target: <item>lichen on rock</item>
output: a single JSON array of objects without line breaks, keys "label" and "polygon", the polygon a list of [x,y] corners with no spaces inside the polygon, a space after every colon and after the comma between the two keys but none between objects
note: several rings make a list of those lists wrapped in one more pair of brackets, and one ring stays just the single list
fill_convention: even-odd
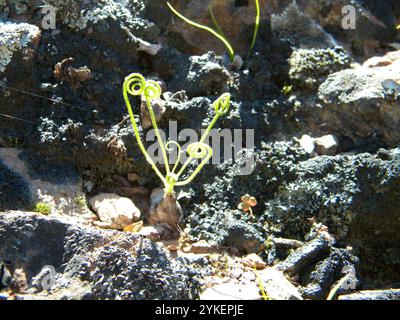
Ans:
[{"label": "lichen on rock", "polygon": [[37,45],[40,39],[40,29],[36,26],[25,23],[16,23],[8,21],[5,22],[0,20],[0,74],[3,73],[8,65],[12,60],[13,56],[16,52],[20,52],[28,47]]}]

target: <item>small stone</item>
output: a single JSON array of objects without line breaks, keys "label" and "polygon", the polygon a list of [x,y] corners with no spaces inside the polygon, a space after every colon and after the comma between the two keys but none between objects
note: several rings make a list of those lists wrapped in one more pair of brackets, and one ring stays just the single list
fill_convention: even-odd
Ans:
[{"label": "small stone", "polygon": [[267,265],[257,254],[253,253],[248,255],[244,258],[241,261],[244,266],[259,270],[264,269]]},{"label": "small stone", "polygon": [[168,250],[173,252],[177,252],[179,249],[178,245],[174,244],[171,244],[167,246],[167,248]]},{"label": "small stone", "polygon": [[142,40],[139,42],[139,46],[137,50],[146,52],[147,53],[150,55],[155,55],[162,49],[162,45],[160,44],[151,44]]},{"label": "small stone", "polygon": [[139,209],[135,205],[129,198],[121,197],[113,193],[109,194],[105,193],[101,193],[94,197],[89,200],[90,205],[97,214],[100,220],[93,223],[101,228],[122,229],[129,225],[133,222],[139,220],[141,214]]},{"label": "small stone", "polygon": [[162,95],[162,96],[165,101],[169,101],[171,98],[173,94],[172,92],[168,91],[166,93],[165,91]]},{"label": "small stone", "polygon": [[139,232],[139,235],[143,236],[149,239],[149,240],[156,241],[161,239],[162,235],[162,229],[157,226],[145,226],[147,227],[143,227]]},{"label": "small stone", "polygon": [[326,135],[319,138],[315,139],[315,148],[316,152],[320,155],[331,155],[331,156],[335,155],[338,149],[339,144],[337,138],[333,135]]},{"label": "small stone", "polygon": [[27,276],[25,272],[22,268],[18,268],[13,272],[12,281],[10,287],[14,292],[22,294],[27,293],[28,287],[28,283]]},{"label": "small stone", "polygon": [[183,103],[188,101],[188,97],[185,90],[181,90],[181,91],[176,92],[171,95],[170,98],[171,101],[180,102],[182,102]]},{"label": "small stone", "polygon": [[[150,113],[148,109],[146,99],[142,97],[141,110],[140,108],[141,114],[141,122],[143,129],[147,129],[152,127],[152,121],[150,115]],[[163,100],[159,99],[155,99],[151,101],[151,106],[152,106],[155,117],[156,123],[158,123],[162,118],[162,117],[166,110],[165,103],[167,103]]]},{"label": "small stone", "polygon": [[367,68],[371,68],[387,66],[391,64],[392,64],[392,62],[389,58],[384,56],[385,57],[373,57],[369,59],[364,62],[363,66]]},{"label": "small stone", "polygon": [[245,285],[233,283],[226,283],[224,284],[217,285],[207,289],[200,295],[200,300],[260,300],[261,297],[259,293],[259,289],[255,283],[250,283]]},{"label": "small stone", "polygon": [[307,153],[311,153],[314,151],[315,147],[315,139],[308,135],[303,135],[299,141],[298,139],[298,141],[300,145]]},{"label": "small stone", "polygon": [[188,250],[193,253],[200,254],[206,254],[214,251],[218,249],[218,248],[216,245],[208,243],[206,240],[201,240],[197,242],[190,245]]},{"label": "small stone", "polygon": [[137,183],[139,179],[139,176],[135,173],[129,173],[127,176],[127,180],[132,183]]},{"label": "small stone", "polygon": [[278,238],[273,238],[272,240],[277,247],[286,248],[297,248],[302,246],[303,244],[302,242],[294,239]]}]

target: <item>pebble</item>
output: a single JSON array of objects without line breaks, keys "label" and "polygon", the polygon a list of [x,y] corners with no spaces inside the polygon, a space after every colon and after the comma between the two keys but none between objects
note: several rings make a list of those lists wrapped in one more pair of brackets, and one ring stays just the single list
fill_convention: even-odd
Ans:
[{"label": "pebble", "polygon": [[333,135],[326,135],[319,138],[315,139],[315,151],[320,155],[328,155],[332,156],[336,154],[338,149],[339,145],[337,138]]},{"label": "pebble", "polygon": [[122,229],[127,226],[140,219],[141,214],[139,209],[135,205],[131,199],[119,196],[115,194],[111,193],[101,193],[90,199],[89,202],[94,211],[96,212],[100,220],[101,221],[95,221],[94,224],[100,227],[105,228],[118,229]]},{"label": "pebble", "polygon": [[267,265],[262,259],[262,258],[257,255],[258,254],[253,253],[248,255],[244,258],[241,261],[244,266],[259,270],[264,269]]}]

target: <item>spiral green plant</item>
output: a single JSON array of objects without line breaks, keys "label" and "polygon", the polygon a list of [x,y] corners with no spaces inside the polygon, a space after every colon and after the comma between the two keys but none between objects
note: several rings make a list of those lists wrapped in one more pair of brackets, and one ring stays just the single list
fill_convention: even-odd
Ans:
[{"label": "spiral green plant", "polygon": [[[213,151],[211,147],[204,142],[218,119],[229,111],[230,103],[230,94],[225,92],[212,104],[216,114],[201,137],[200,142],[191,143],[186,150],[188,157],[178,171],[178,168],[183,151],[178,142],[171,140],[165,143],[161,137],[157,124],[151,101],[160,98],[162,92],[158,83],[151,80],[146,80],[140,73],[134,73],[125,78],[123,86],[123,94],[135,135],[139,147],[145,158],[160,179],[164,185],[166,194],[172,194],[175,186],[182,186],[191,182],[213,155]],[[138,127],[128,95],[136,96],[140,96],[145,99],[155,133],[165,165],[165,176],[158,168],[151,157],[146,150],[139,133]],[[202,160],[197,167],[186,179],[180,180],[185,170],[193,160]],[[178,157],[172,169],[170,167],[168,153],[173,150],[174,145],[178,151]]]},{"label": "spiral green plant", "polygon": [[[167,5],[172,12],[178,17],[190,25],[197,28],[207,31],[213,35],[221,41],[222,41],[226,48],[231,62],[233,62],[235,57],[235,52],[231,44],[228,40],[224,34],[213,13],[211,6],[210,5],[209,10],[210,16],[217,30],[215,30],[209,27],[189,19],[180,13],[167,1]],[[260,21],[260,13],[261,15],[260,9],[259,0],[255,0],[256,13],[255,22],[255,26],[252,41],[247,55],[246,60],[250,57],[256,41],[258,33]]]}]

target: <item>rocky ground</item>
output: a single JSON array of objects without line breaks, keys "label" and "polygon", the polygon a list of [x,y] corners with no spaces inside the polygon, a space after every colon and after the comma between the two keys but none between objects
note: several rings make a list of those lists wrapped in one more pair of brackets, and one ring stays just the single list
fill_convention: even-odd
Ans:
[{"label": "rocky ground", "polygon": [[[253,35],[255,8],[254,1],[222,0],[171,2],[179,11],[197,21],[210,25],[209,4],[235,50],[245,61],[239,69],[231,64],[221,42],[208,33],[187,25],[168,10],[166,1],[132,0],[114,1],[0,0],[0,299],[357,299],[400,299],[400,32],[395,27],[400,24],[400,2],[393,0],[345,1],[261,0],[260,30],[252,54],[245,60]],[[235,160],[206,165],[191,184],[175,189],[183,212],[180,236],[174,239],[157,238],[157,228],[146,223],[152,189],[160,187],[159,179],[145,160],[134,137],[122,94],[123,79],[134,71],[160,83],[164,94],[160,101],[159,128],[168,130],[169,121],[176,121],[179,129],[190,128],[200,132],[213,116],[211,104],[223,92],[231,92],[231,112],[215,125],[221,129],[250,129],[255,131],[254,148],[243,149]],[[349,4],[355,6],[357,17],[356,30],[343,30],[342,25],[342,7]],[[42,8],[47,5],[57,7],[56,29],[44,30]],[[237,207],[246,193],[257,199],[252,216]],[[253,171],[245,176],[238,174],[248,159],[254,159]],[[141,114],[142,135],[147,132],[146,115]]]}]

